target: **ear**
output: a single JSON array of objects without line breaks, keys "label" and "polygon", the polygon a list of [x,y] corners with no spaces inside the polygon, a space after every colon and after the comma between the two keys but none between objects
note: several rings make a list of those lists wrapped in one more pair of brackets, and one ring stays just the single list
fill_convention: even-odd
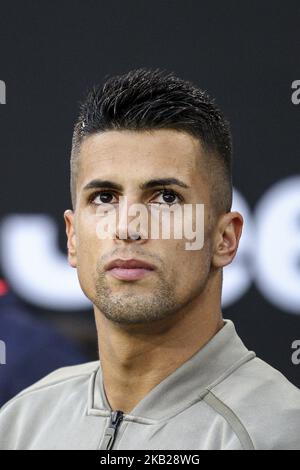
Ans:
[{"label": "ear", "polygon": [[223,215],[218,223],[214,238],[214,251],[212,261],[213,266],[217,268],[221,268],[231,263],[235,257],[238,247],[240,238],[242,233],[242,229],[244,221],[242,215],[237,212],[230,212]]},{"label": "ear", "polygon": [[74,222],[74,214],[72,210],[66,210],[64,213],[64,218],[66,226],[67,241],[68,255],[68,261],[71,266],[75,268],[77,267],[76,246],[76,238]]}]

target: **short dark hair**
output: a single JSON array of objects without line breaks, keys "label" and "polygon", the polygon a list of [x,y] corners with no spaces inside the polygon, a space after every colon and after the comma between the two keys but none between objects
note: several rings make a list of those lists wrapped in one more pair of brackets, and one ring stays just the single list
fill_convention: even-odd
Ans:
[{"label": "short dark hair", "polygon": [[143,68],[139,68],[124,74],[106,78],[100,86],[93,85],[80,105],[80,110],[78,118],[75,124],[72,142],[71,165],[71,193],[73,208],[76,204],[76,186],[80,148],[83,139],[93,134],[110,130],[138,130],[171,129],[186,132],[199,139],[205,151],[207,167],[210,175],[211,200],[217,214],[231,211],[232,199],[232,140],[229,124],[213,100],[207,93],[188,81],[178,78],[174,73],[158,69],[153,70]]}]

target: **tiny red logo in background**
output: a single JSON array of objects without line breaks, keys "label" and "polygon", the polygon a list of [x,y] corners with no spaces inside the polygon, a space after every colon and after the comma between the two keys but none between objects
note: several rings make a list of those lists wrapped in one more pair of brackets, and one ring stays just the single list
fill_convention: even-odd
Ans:
[{"label": "tiny red logo in background", "polygon": [[6,282],[4,280],[0,279],[0,296],[2,296],[6,294],[7,294],[8,290],[8,286]]}]

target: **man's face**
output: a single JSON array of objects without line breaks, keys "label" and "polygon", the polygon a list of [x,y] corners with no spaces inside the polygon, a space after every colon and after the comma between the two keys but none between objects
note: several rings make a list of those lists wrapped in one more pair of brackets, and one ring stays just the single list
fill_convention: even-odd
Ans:
[{"label": "man's face", "polygon": [[[76,196],[76,212],[66,211],[65,216],[67,227],[70,264],[77,269],[80,284],[84,292],[98,310],[109,319],[121,324],[146,323],[166,317],[175,313],[201,294],[206,285],[210,273],[212,256],[210,230],[212,219],[208,177],[205,169],[203,151],[199,141],[185,132],[164,129],[151,131],[110,131],[89,136],[82,144],[80,151]],[[143,204],[147,208],[154,207],[156,215],[163,210],[167,203],[190,204],[204,204],[204,246],[199,250],[186,250],[187,239],[162,239],[143,238],[139,240],[114,238],[102,239],[97,235],[98,213],[102,203],[112,203],[117,210],[120,196],[126,196],[128,209],[133,204]],[[117,259],[139,259],[154,265],[155,269],[138,279],[130,281],[114,277],[105,267],[110,261]],[[184,183],[185,187],[174,184],[144,188],[147,181],[175,178]],[[118,191],[103,187],[86,189],[90,182],[101,179],[118,185]],[[124,221],[124,213],[118,220],[117,230]],[[126,212],[125,219],[130,223],[130,216]],[[167,197],[160,193],[164,188],[167,193]]]}]

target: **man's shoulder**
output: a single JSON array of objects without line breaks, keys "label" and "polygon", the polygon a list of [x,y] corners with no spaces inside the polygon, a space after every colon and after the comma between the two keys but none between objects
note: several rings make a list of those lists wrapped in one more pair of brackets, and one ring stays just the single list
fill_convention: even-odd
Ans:
[{"label": "man's shoulder", "polygon": [[82,379],[88,379],[99,367],[99,361],[94,361],[72,366],[63,367],[55,370],[30,386],[23,390],[14,397],[1,408],[0,412],[11,405],[17,402],[23,398],[32,396],[33,394],[40,393],[45,393],[53,387],[56,386],[63,386],[71,381],[74,381]]},{"label": "man's shoulder", "polygon": [[269,364],[259,358],[255,357],[228,375],[226,379],[215,384],[211,388],[211,392],[235,417],[244,428],[252,441],[255,448],[262,449],[300,449],[300,390],[294,385],[280,372]]},{"label": "man's shoulder", "polygon": [[[258,404],[271,405],[269,407],[281,405],[282,408],[293,407],[300,409],[300,390],[294,385],[278,370],[263,360],[258,357],[254,357],[253,359],[244,364],[231,375],[228,378],[228,382],[233,381],[240,386],[235,389],[236,398],[244,400],[247,397]],[[283,398],[289,398],[288,402]]]}]

